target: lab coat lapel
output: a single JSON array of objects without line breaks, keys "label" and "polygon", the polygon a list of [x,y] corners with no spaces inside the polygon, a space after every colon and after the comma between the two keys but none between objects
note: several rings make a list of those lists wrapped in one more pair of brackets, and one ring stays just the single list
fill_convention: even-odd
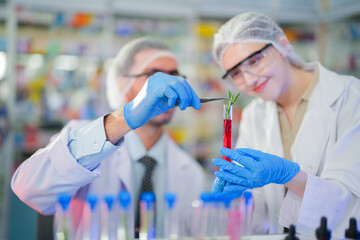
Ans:
[{"label": "lab coat lapel", "polygon": [[[282,157],[284,156],[279,123],[278,116],[277,107],[275,102],[268,102],[265,104],[268,104],[266,116],[269,116],[264,121],[266,144],[266,152]],[[264,187],[264,191],[266,192],[265,197],[267,202],[271,203],[271,206],[275,206],[275,209],[280,209],[283,197],[285,192],[284,185],[276,184],[270,184]],[[280,231],[281,227],[278,223],[278,211],[269,211],[269,218],[268,220],[273,228],[269,229],[269,233],[274,233]]]},{"label": "lab coat lapel", "polygon": [[267,143],[265,152],[282,157],[284,156],[279,123],[277,108],[276,103],[274,102],[267,102],[268,106],[266,116],[268,116],[266,120],[264,122],[264,128],[266,141]]},{"label": "lab coat lapel", "polygon": [[169,192],[173,192],[177,194],[177,196],[182,196],[187,193],[186,192],[186,187],[188,186],[186,176],[186,168],[187,164],[183,159],[179,158],[177,154],[177,150],[174,142],[170,139],[167,142],[167,158],[168,177],[167,175],[168,183],[168,190]]},{"label": "lab coat lapel", "polygon": [[[315,88],[311,97],[309,100],[308,106],[298,133],[291,150],[294,161],[301,162],[301,168],[307,172],[316,175],[322,167],[320,164],[324,156],[324,152],[328,143],[331,132],[335,130],[332,126],[336,126],[335,122],[336,120],[336,115],[331,106],[339,97],[342,92],[344,91],[345,87],[341,81],[335,81],[334,74],[326,70],[319,64],[319,83]],[[312,146],[318,146],[315,148]]]},{"label": "lab coat lapel", "polygon": [[130,192],[131,196],[135,196],[135,193],[133,183],[133,168],[130,156],[127,149],[126,144],[124,146],[115,152],[113,161],[115,162],[114,167],[117,177],[121,183],[120,187],[122,188],[118,190],[126,190]]}]

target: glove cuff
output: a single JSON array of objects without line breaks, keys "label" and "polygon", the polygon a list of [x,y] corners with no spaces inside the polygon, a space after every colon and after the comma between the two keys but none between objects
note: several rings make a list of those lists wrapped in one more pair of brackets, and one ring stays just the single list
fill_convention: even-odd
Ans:
[{"label": "glove cuff", "polygon": [[137,127],[132,124],[134,121],[134,120],[132,116],[131,110],[132,106],[132,101],[124,105],[123,109],[124,115],[125,120],[129,127],[133,130],[135,130]]}]

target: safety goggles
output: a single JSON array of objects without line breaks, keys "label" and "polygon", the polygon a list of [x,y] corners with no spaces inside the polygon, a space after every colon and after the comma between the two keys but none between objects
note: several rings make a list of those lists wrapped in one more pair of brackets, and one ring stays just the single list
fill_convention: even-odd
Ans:
[{"label": "safety goggles", "polygon": [[252,75],[256,75],[260,72],[265,68],[267,63],[264,59],[266,56],[265,50],[269,48],[273,44],[269,43],[259,50],[253,53],[238,63],[233,67],[226,72],[222,77],[223,79],[227,79],[231,78],[232,80],[236,80],[240,78],[242,78],[242,73],[244,72],[248,73]]}]

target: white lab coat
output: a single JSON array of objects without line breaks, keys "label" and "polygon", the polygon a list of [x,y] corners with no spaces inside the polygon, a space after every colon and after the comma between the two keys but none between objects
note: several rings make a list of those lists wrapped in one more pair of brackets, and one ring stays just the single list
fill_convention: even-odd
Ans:
[{"label": "white lab coat", "polygon": [[[77,213],[74,220],[76,228],[76,239],[82,239],[84,224],[86,220],[88,211],[84,211],[84,198],[89,193],[94,193],[100,196],[107,194],[117,194],[122,190],[128,190],[132,196],[136,196],[133,184],[133,177],[132,162],[125,143],[120,148],[103,160],[101,164],[94,170],[90,171],[78,164],[71,154],[67,146],[69,129],[74,126],[79,127],[84,125],[84,121],[71,121],[46,148],[40,149],[32,156],[20,165],[13,176],[11,184],[13,190],[21,200],[34,209],[44,214],[54,214],[57,200],[59,194],[64,192],[69,193],[74,196],[71,203],[71,210]],[[167,191],[176,193],[178,199],[177,204],[177,209],[179,210],[180,218],[189,222],[191,211],[191,202],[198,197],[205,187],[205,175],[199,164],[196,163],[186,152],[181,149],[167,136],[167,166],[168,170]]]},{"label": "white lab coat", "polygon": [[[350,76],[339,75],[326,69],[318,63],[313,63],[309,66],[319,68],[319,82],[314,89],[301,125],[291,149],[292,160],[299,164],[302,170],[308,174],[304,197],[300,198],[289,190],[284,199],[284,185],[270,184],[262,188],[254,189],[254,202],[255,206],[253,224],[253,230],[258,233],[282,233],[283,225],[287,227],[291,224],[296,224],[297,231],[306,235],[314,235],[314,230],[319,226],[321,217],[326,216],[333,236],[343,238],[345,230],[348,226],[349,218],[354,217],[360,220],[360,85],[360,80]],[[255,99],[244,109],[240,126],[237,147],[253,148],[283,157],[282,143],[277,110],[275,102]]]}]

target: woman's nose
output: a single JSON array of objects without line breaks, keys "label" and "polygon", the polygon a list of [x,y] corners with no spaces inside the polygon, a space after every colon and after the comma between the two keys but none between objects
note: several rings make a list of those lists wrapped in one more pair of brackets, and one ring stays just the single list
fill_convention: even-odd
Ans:
[{"label": "woman's nose", "polygon": [[243,78],[246,85],[248,87],[254,86],[257,82],[259,78],[259,77],[250,73],[244,71],[243,74]]}]

